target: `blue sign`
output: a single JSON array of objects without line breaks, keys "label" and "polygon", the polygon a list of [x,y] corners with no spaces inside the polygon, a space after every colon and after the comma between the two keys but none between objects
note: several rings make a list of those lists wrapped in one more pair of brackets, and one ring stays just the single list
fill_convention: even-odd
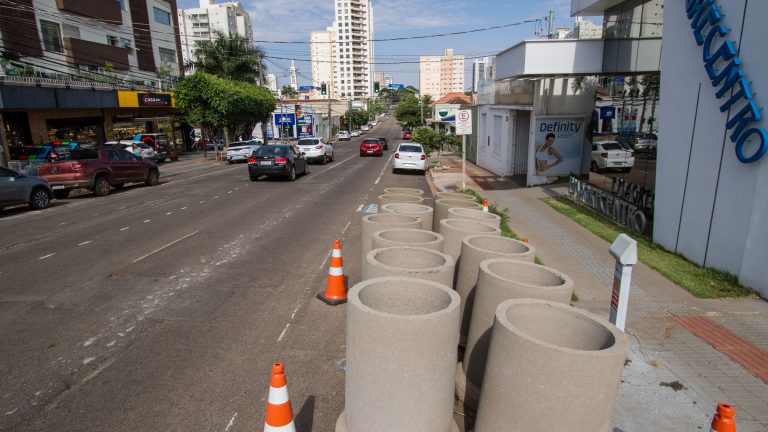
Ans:
[{"label": "blue sign", "polygon": [[603,106],[605,107],[600,107],[600,118],[603,119],[615,119],[616,117],[616,111],[615,107],[607,106]]},{"label": "blue sign", "polygon": [[404,84],[389,84],[387,87],[391,89],[403,89],[405,88]]},{"label": "blue sign", "polygon": [[[724,38],[731,31],[721,22],[723,17],[715,0],[686,0],[686,10],[696,42],[703,50],[702,60],[713,87],[717,89],[716,97],[722,100],[724,96],[728,100],[719,107],[721,112],[727,112],[730,118],[726,124],[726,130],[732,130],[730,140],[734,144],[737,158],[741,163],[753,163],[761,159],[768,151],[768,131],[764,128],[755,126],[762,118],[761,110],[755,101],[747,78],[733,40]],[[748,155],[745,148],[751,138],[755,138],[757,146],[752,145],[752,154]],[[716,38],[721,42],[713,52],[712,46]],[[737,112],[731,113],[731,109],[738,103]],[[705,36],[704,28],[708,29]]]},{"label": "blue sign", "polygon": [[294,113],[284,113],[286,114],[274,113],[275,124],[278,125],[292,126],[296,124],[296,119]]},{"label": "blue sign", "polygon": [[301,91],[306,91],[313,90],[316,88],[313,86],[300,86],[299,89]]},{"label": "blue sign", "polygon": [[614,77],[613,80],[614,82],[622,84],[625,83],[625,78],[623,77]]}]

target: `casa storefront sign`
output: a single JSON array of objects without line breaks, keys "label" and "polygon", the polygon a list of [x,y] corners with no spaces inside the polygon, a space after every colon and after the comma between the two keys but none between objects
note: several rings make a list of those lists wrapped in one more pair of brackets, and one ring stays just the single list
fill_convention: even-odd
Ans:
[{"label": "casa storefront sign", "polygon": [[650,230],[648,207],[643,208],[620,197],[612,191],[607,191],[575,177],[571,175],[569,185],[569,193],[572,199],[587,206],[621,225],[631,228],[635,232],[642,235],[648,235]]},{"label": "casa storefront sign", "polygon": [[758,162],[768,151],[768,132],[764,127],[759,127],[762,117],[761,109],[755,101],[746,72],[743,68],[735,42],[727,37],[731,31],[723,22],[723,16],[716,0],[686,0],[686,11],[697,44],[701,47],[703,52],[702,59],[709,78],[719,100],[725,100],[720,107],[720,111],[728,114],[729,119],[726,124],[726,129],[731,131],[730,140],[735,146],[736,157],[744,164]]},{"label": "casa storefront sign", "polygon": [[118,101],[119,107],[131,108],[148,107],[154,107],[163,108],[176,107],[175,98],[173,92],[149,92],[127,91],[118,91]]}]

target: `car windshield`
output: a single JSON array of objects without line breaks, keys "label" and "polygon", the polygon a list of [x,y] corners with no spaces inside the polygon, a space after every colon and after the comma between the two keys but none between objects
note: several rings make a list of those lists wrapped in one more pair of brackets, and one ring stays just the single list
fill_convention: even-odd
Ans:
[{"label": "car windshield", "polygon": [[316,140],[310,139],[301,139],[298,141],[298,145],[303,146],[309,146],[314,145],[318,142]]},{"label": "car windshield", "polygon": [[624,150],[624,146],[623,148],[619,143],[614,142],[612,143],[604,143],[601,145],[604,150]]},{"label": "car windshield", "polygon": [[255,150],[254,153],[256,155],[285,155],[289,154],[290,150],[287,146],[262,146]]},{"label": "car windshield", "polygon": [[422,148],[420,146],[414,145],[402,145],[398,148],[400,152],[422,152]]}]

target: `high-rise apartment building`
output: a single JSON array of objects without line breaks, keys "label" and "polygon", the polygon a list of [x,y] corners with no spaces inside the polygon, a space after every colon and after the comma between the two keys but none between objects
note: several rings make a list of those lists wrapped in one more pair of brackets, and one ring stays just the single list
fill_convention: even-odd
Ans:
[{"label": "high-rise apartment building", "polygon": [[352,99],[359,99],[369,97],[373,95],[374,26],[372,0],[335,0],[335,15],[336,19],[334,23],[335,33],[334,75],[335,93],[336,97]]},{"label": "high-rise apartment building", "polygon": [[253,37],[250,15],[239,2],[215,3],[215,0],[199,0],[199,8],[178,9],[179,32],[182,46],[183,59],[185,63],[194,58],[194,54],[198,42],[202,40],[211,40],[216,37],[215,31],[219,31],[228,37],[238,34],[244,37],[252,43]]},{"label": "high-rise apartment building", "polygon": [[580,39],[598,39],[603,37],[603,27],[580,16],[575,19],[574,29],[571,32],[567,34],[565,38]]},{"label": "high-rise apartment building", "polygon": [[[312,75],[312,83],[316,90],[316,93],[325,98],[334,98],[337,96],[334,83],[335,40],[336,31],[334,27],[328,27],[326,31],[314,31],[310,33],[310,51]],[[326,84],[326,95],[321,94],[322,84]]]},{"label": "high-rise apartment building", "polygon": [[439,99],[446,94],[453,92],[464,92],[465,78],[465,56],[455,55],[453,49],[447,49],[442,56],[424,56],[420,57],[420,91],[422,95],[429,95],[435,100]]},{"label": "high-rise apartment building", "polygon": [[265,75],[265,83],[267,88],[274,93],[278,93],[278,86],[277,75],[273,73],[269,73]]}]

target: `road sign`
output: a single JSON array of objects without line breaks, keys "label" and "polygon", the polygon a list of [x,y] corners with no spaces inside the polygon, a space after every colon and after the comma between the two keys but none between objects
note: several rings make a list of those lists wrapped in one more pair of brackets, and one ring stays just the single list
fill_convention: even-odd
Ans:
[{"label": "road sign", "polygon": [[313,90],[316,88],[313,86],[300,86],[299,89],[300,91],[304,91]]},{"label": "road sign", "polygon": [[405,88],[404,84],[389,84],[387,87],[391,89],[403,89]]},{"label": "road sign", "polygon": [[472,114],[471,110],[459,110],[456,119],[456,135],[472,135]]}]

